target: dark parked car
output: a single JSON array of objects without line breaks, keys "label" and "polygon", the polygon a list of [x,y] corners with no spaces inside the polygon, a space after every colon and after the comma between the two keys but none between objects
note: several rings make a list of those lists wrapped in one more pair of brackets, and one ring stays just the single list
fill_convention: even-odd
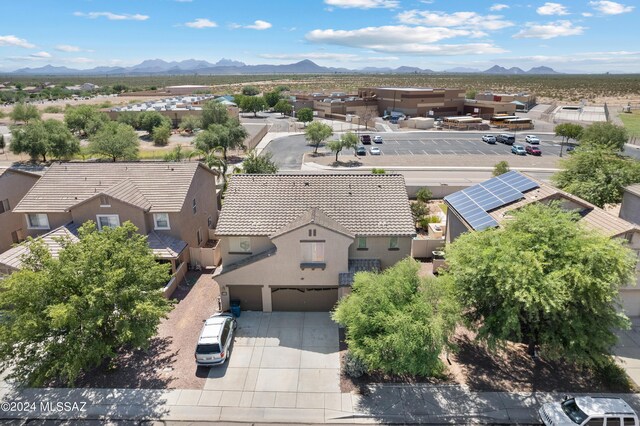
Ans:
[{"label": "dark parked car", "polygon": [[507,145],[513,145],[515,142],[515,136],[507,134],[500,134],[496,136],[497,143],[498,142],[503,143]]},{"label": "dark parked car", "polygon": [[356,154],[359,156],[365,156],[367,152],[365,147],[361,145],[359,145],[356,149]]},{"label": "dark parked car", "polygon": [[371,136],[366,134],[365,135],[361,135],[360,139],[362,144],[371,144],[372,142]]},{"label": "dark parked car", "polygon": [[527,145],[525,149],[526,149],[526,153],[532,155],[536,156],[540,156],[542,153],[539,147],[532,145]]}]

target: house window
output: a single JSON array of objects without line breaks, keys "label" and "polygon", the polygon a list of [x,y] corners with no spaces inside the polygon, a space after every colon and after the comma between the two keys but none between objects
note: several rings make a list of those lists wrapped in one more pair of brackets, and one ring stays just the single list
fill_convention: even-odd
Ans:
[{"label": "house window", "polygon": [[398,237],[396,236],[392,236],[389,240],[389,249],[392,250],[398,249]]},{"label": "house window", "polygon": [[308,232],[308,236],[311,237],[315,237],[316,235],[316,229],[309,229]]},{"label": "house window", "polygon": [[98,225],[98,229],[101,230],[105,227],[109,227],[111,228],[120,226],[119,216],[117,215],[98,215],[96,216]]},{"label": "house window", "polygon": [[301,245],[302,258],[302,262],[307,263],[321,263],[325,262],[325,242],[302,242]]},{"label": "house window", "polygon": [[111,207],[109,197],[105,195],[101,195],[100,198],[100,207]]},{"label": "house window", "polygon": [[229,251],[233,253],[251,253],[251,242],[250,237],[231,237],[229,240]]},{"label": "house window", "polygon": [[156,213],[153,215],[154,219],[154,229],[159,230],[169,230],[170,228],[169,217],[168,213]]},{"label": "house window", "polygon": [[201,229],[200,227],[197,231],[197,243],[199,247],[202,242],[202,238]]},{"label": "house window", "polygon": [[27,214],[27,223],[29,229],[50,229],[48,218],[47,214]]},{"label": "house window", "polygon": [[213,224],[213,221],[211,216],[209,216],[208,219],[208,228],[210,229],[214,229],[212,228]]},{"label": "house window", "polygon": [[357,240],[357,249],[360,250],[367,250],[367,239],[364,237],[358,237]]},{"label": "house window", "polygon": [[197,212],[197,205],[195,197],[192,202],[192,208],[193,214],[196,214]]},{"label": "house window", "polygon": [[0,214],[4,213],[5,212],[10,211],[10,207],[9,200],[7,199],[5,199],[0,202]]}]

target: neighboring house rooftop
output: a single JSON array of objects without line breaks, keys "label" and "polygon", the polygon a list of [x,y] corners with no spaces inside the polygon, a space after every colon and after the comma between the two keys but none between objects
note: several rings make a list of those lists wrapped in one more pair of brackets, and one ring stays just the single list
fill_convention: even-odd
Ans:
[{"label": "neighboring house rooftop", "polygon": [[310,221],[314,214],[320,225],[333,228],[340,227],[340,232],[363,236],[415,236],[415,227],[408,200],[405,182],[402,175],[340,174],[245,175],[240,173],[231,177],[215,234],[220,236],[249,235],[269,236],[284,231],[305,221]]},{"label": "neighboring house rooftop", "polygon": [[6,173],[9,172],[13,172],[33,177],[39,178],[43,175],[41,173],[24,170],[11,167],[0,167],[0,177]]},{"label": "neighboring house rooftop", "polygon": [[624,188],[625,190],[626,191],[640,197],[640,183],[638,184],[636,184],[628,186]]},{"label": "neighboring house rooftop", "polygon": [[[35,241],[42,241],[45,245],[53,257],[57,258],[59,253],[62,249],[61,240],[66,238],[73,242],[79,242],[77,234],[78,227],[74,223],[70,223],[62,226],[36,238]],[[23,261],[23,257],[29,253],[30,242],[26,241],[0,254],[0,264],[15,270],[21,269]]]},{"label": "neighboring house rooftop", "polygon": [[129,162],[107,163],[56,163],[51,166],[14,209],[15,213],[29,213],[67,212],[73,207],[97,196],[105,195],[150,212],[178,212],[182,209],[187,193],[199,166],[212,173],[215,173],[199,162]]},{"label": "neighboring house rooftop", "polygon": [[147,236],[147,242],[153,253],[156,257],[164,259],[169,259],[178,257],[183,250],[187,247],[187,243],[185,241],[172,237],[169,235],[156,233],[155,231],[151,231]]}]

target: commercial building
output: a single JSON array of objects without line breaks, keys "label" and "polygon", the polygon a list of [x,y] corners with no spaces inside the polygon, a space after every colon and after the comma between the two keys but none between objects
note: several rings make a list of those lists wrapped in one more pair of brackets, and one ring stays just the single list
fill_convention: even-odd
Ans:
[{"label": "commercial building", "polygon": [[527,111],[536,105],[536,96],[528,93],[495,93],[488,91],[476,94],[474,99],[477,101],[486,101],[513,105],[516,111]]},{"label": "commercial building", "polygon": [[378,106],[378,112],[381,116],[390,114],[392,112],[400,112],[407,116],[438,117],[461,115],[464,107],[465,93],[465,89],[420,88],[360,88],[358,92],[358,97],[365,99],[376,99]]}]

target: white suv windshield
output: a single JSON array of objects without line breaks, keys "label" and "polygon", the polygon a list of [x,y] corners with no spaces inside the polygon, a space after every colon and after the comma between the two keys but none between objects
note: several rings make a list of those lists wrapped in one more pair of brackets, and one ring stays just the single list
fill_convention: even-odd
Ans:
[{"label": "white suv windshield", "polygon": [[569,399],[561,404],[562,408],[564,412],[574,423],[578,424],[582,424],[586,420],[588,416],[577,406],[574,399]]}]

